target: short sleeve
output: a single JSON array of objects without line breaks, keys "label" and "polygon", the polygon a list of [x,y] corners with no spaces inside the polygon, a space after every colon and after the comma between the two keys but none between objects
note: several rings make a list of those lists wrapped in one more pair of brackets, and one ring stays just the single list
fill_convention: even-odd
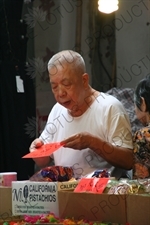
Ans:
[{"label": "short sleeve", "polygon": [[116,146],[123,147],[131,149],[133,149],[133,145],[132,134],[131,129],[130,122],[127,115],[124,113],[117,113],[116,115],[112,117],[112,119],[111,120],[109,116],[108,123],[109,121],[108,136],[108,141],[114,145]]}]

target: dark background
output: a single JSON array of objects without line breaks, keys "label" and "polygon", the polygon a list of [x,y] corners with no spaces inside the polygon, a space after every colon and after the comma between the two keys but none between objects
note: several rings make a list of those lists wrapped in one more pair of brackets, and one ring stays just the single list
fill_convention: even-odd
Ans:
[{"label": "dark background", "polygon": [[[22,156],[29,152],[29,147],[32,141],[35,137],[26,134],[25,126],[28,122],[28,118],[35,117],[35,99],[34,80],[29,78],[25,73],[26,65],[26,53],[27,47],[26,26],[20,19],[21,17],[23,1],[21,0],[1,0],[0,3],[0,48],[0,172],[17,172],[18,180],[24,180],[29,178],[34,172],[34,164],[32,159],[22,159]],[[20,93],[17,91],[16,80],[16,76],[19,76],[23,80],[24,88],[24,93]]]}]

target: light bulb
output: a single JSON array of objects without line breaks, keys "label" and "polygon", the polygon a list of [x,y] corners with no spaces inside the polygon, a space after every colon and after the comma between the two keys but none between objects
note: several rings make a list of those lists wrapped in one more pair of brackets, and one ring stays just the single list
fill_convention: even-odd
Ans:
[{"label": "light bulb", "polygon": [[118,7],[119,1],[117,0],[98,0],[98,9],[100,12],[107,13],[108,14],[113,12],[117,10],[118,10],[119,6]]}]

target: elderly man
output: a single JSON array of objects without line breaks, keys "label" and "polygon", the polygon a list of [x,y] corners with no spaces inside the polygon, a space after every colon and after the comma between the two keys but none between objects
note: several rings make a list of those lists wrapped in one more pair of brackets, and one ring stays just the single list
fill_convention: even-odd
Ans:
[{"label": "elderly man", "polygon": [[70,166],[74,169],[75,177],[79,178],[84,176],[88,176],[98,169],[106,169],[111,172],[115,167],[119,172],[119,176],[121,176],[122,170],[120,169],[131,170],[133,163],[133,148],[130,123],[127,113],[120,102],[113,96],[94,90],[89,83],[89,75],[87,74],[84,60],[79,53],[69,50],[64,50],[54,55],[50,60],[48,64],[49,78],[52,91],[57,102],[53,107],[49,115],[47,123],[39,138],[35,139],[31,144],[30,151],[33,151],[44,143],[59,142],[64,145],[62,146],[49,157],[46,157],[34,159],[37,165],[41,167],[47,166],[53,157],[55,165],[64,166]]}]

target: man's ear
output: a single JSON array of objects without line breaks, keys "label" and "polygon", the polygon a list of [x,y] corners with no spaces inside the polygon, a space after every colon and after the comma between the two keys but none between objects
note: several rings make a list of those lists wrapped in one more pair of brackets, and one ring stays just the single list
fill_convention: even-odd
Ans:
[{"label": "man's ear", "polygon": [[145,100],[143,97],[141,97],[142,101],[141,106],[141,110],[142,112],[146,112],[147,110],[147,108]]},{"label": "man's ear", "polygon": [[89,75],[86,73],[85,72],[82,76],[83,84],[86,88],[89,84]]}]

